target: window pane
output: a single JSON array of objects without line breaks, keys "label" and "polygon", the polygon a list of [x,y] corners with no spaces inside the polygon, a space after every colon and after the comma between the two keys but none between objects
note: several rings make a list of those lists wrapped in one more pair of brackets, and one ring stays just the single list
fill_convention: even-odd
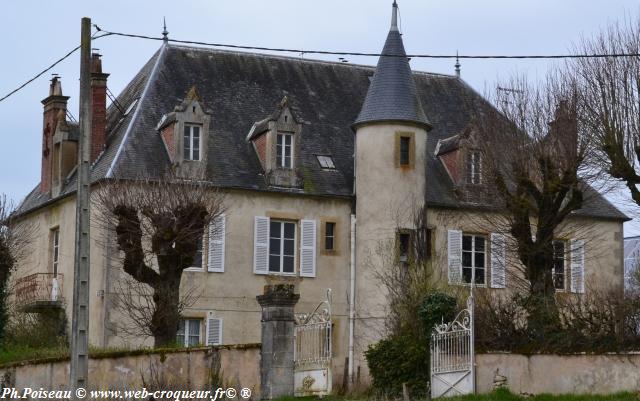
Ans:
[{"label": "window pane", "polygon": [[199,340],[199,335],[197,336],[189,336],[188,346],[191,347],[193,347],[199,345],[200,341]]},{"label": "window pane", "polygon": [[275,255],[279,255],[280,253],[281,243],[279,238],[271,238],[269,243],[270,247],[269,249],[269,253]]},{"label": "window pane", "polygon": [[283,272],[288,273],[293,273],[294,271],[294,257],[292,256],[284,256],[283,259]]},{"label": "window pane", "polygon": [[176,343],[181,346],[184,346],[185,344],[185,338],[183,334],[178,334],[176,337]]},{"label": "window pane", "polygon": [[285,145],[287,145],[287,147],[291,147],[290,146],[292,142],[292,136],[290,135],[285,135]]},{"label": "window pane", "polygon": [[485,267],[485,257],[484,259],[485,254],[476,252],[474,255],[475,261],[475,267]]},{"label": "window pane", "polygon": [[470,252],[466,252],[466,251],[462,253],[462,265],[468,267],[472,266],[472,253]]},{"label": "window pane", "polygon": [[478,251],[483,252],[485,248],[485,238],[480,236],[475,236],[475,251]]},{"label": "window pane", "polygon": [[283,141],[283,135],[279,134],[278,136],[277,134],[277,145],[280,146],[282,145]]},{"label": "window pane", "polygon": [[184,335],[185,329],[185,322],[184,320],[180,320],[178,330],[178,334],[183,335]]},{"label": "window pane", "polygon": [[195,137],[194,135],[193,142],[193,155],[192,160],[200,160],[200,150],[199,137]]},{"label": "window pane", "polygon": [[191,140],[190,129],[189,125],[184,127],[183,148],[183,158],[186,160],[190,160],[191,156]]},{"label": "window pane", "polygon": [[462,249],[470,251],[472,248],[472,236],[465,235],[463,236],[462,245]]},{"label": "window pane", "polygon": [[463,282],[468,283],[472,282],[471,281],[471,275],[472,273],[471,268],[463,268],[462,272],[463,274]]},{"label": "window pane", "polygon": [[286,239],[284,242],[284,255],[294,255],[294,245],[295,241]]},{"label": "window pane", "polygon": [[330,222],[326,223],[326,235],[329,236],[333,236],[334,232],[335,223],[331,223]]},{"label": "window pane", "polygon": [[476,269],[475,272],[475,283],[477,284],[481,284],[481,285],[485,283],[485,269]]},{"label": "window pane", "polygon": [[334,248],[334,242],[333,237],[327,237],[325,241],[325,249],[328,250],[333,250]]},{"label": "window pane", "polygon": [[198,320],[190,320],[189,323],[189,335],[198,335],[199,337],[200,329],[200,321]]},{"label": "window pane", "polygon": [[281,236],[281,223],[279,222],[273,222],[273,220],[270,224],[270,234],[271,238],[280,238]]},{"label": "window pane", "polygon": [[269,271],[272,272],[280,272],[280,256],[278,255],[270,255],[269,258]]},{"label": "window pane", "polygon": [[284,150],[285,152],[285,157],[290,157],[291,155],[291,147],[289,146],[285,146]]},{"label": "window pane", "polygon": [[409,150],[410,138],[408,137],[401,137],[400,140],[400,164],[403,165],[408,165],[409,163]]},{"label": "window pane", "polygon": [[284,163],[282,167],[289,168],[291,168],[291,158],[290,156],[286,156],[284,160]]},{"label": "window pane", "polygon": [[295,237],[295,224],[293,223],[284,223],[284,238],[290,239],[294,239]]}]

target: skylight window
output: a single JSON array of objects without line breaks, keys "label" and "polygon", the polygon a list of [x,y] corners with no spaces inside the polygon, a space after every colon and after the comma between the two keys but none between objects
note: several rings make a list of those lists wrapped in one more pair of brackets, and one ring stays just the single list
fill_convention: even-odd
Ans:
[{"label": "skylight window", "polygon": [[316,155],[319,163],[322,168],[327,169],[335,169],[335,165],[331,156]]}]

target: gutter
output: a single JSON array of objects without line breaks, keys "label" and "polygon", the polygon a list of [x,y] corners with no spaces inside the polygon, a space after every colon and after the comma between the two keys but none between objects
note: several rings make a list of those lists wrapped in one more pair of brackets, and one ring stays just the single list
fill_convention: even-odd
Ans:
[{"label": "gutter", "polygon": [[351,213],[350,224],[350,281],[349,304],[349,327],[348,350],[348,386],[351,387],[353,383],[354,361],[354,337],[355,315],[355,281],[356,277],[355,270],[355,255],[356,233],[356,215]]}]

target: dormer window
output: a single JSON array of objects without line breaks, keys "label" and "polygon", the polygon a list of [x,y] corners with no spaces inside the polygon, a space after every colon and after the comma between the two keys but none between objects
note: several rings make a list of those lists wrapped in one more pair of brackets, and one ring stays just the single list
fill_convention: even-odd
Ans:
[{"label": "dormer window", "polygon": [[292,169],[293,149],[293,134],[277,134],[277,148],[276,155],[277,167],[279,168]]},{"label": "dormer window", "polygon": [[184,135],[183,150],[184,148],[183,159],[186,161],[200,161],[200,126],[196,125],[189,125],[185,124],[184,129]]},{"label": "dormer window", "polygon": [[317,155],[317,159],[320,165],[323,169],[335,169],[335,165],[333,160],[331,156]]},{"label": "dormer window", "polygon": [[476,150],[470,150],[467,155],[467,184],[481,184],[481,172],[482,168],[481,163],[481,153]]}]

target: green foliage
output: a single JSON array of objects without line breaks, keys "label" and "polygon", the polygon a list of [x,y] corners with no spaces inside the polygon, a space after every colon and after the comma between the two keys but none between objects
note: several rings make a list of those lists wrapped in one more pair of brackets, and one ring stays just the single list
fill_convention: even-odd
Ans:
[{"label": "green foliage", "polygon": [[421,397],[426,395],[428,389],[429,375],[429,344],[425,341],[405,336],[394,336],[371,345],[365,353],[375,391],[390,397],[396,397],[402,394],[402,384],[407,382],[412,397]]},{"label": "green foliage", "polygon": [[24,313],[17,310],[6,329],[5,348],[23,347],[36,349],[41,348],[50,347],[54,348],[64,346],[68,343],[68,338],[66,332],[67,323],[66,314],[63,308],[56,308],[36,313]]},{"label": "green foliage", "polygon": [[447,294],[440,292],[436,292],[426,296],[421,305],[419,312],[419,316],[424,326],[426,333],[430,333],[437,324],[452,321],[455,317],[457,309],[457,302],[455,298]]}]

